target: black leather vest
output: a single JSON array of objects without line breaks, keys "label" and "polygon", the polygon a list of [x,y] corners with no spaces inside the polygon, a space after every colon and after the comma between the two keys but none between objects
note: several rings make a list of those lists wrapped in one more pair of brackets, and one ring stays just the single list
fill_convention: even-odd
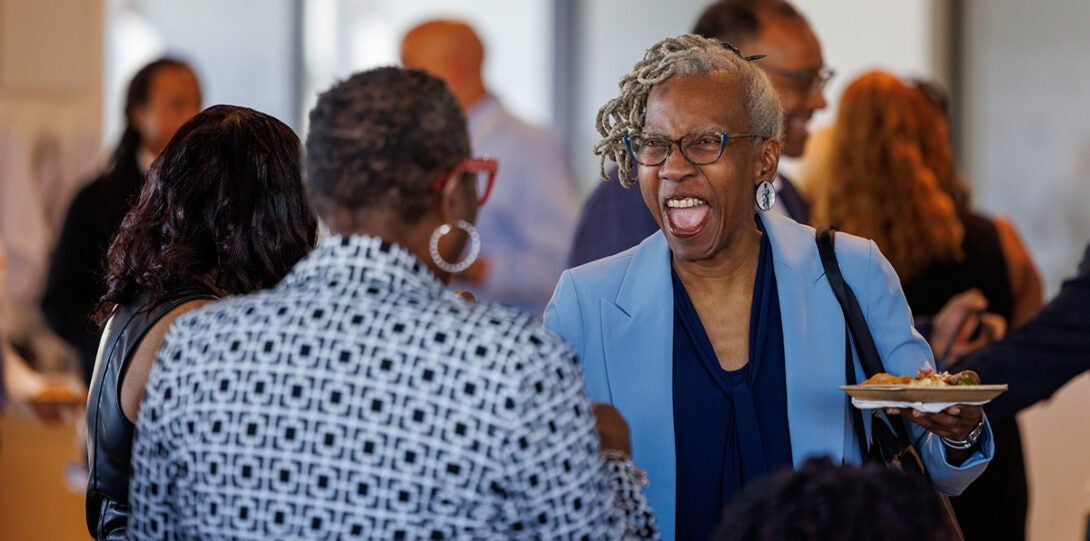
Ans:
[{"label": "black leather vest", "polygon": [[147,332],[166,314],[183,303],[199,299],[216,299],[208,292],[191,292],[159,300],[158,304],[148,307],[149,295],[142,294],[128,304],[118,306],[105,327],[99,347],[90,388],[87,412],[87,436],[89,476],[85,500],[85,513],[89,531],[95,539],[127,539],[128,499],[131,468],[130,458],[133,440],[134,426],[123,414],[120,396],[122,380],[132,355]]}]

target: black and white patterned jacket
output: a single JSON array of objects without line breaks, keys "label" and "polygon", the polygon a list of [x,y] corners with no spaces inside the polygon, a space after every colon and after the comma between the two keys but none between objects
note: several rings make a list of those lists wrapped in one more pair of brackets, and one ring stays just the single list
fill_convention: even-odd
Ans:
[{"label": "black and white patterned jacket", "polygon": [[130,534],[136,539],[301,539],[305,538],[432,539],[608,539],[657,535],[630,462],[604,461],[599,452],[594,420],[577,363],[566,345],[526,315],[495,306],[468,304],[448,291],[413,254],[378,238],[330,237],[274,289],[225,300],[180,318],[170,329],[149,380],[139,416],[133,454]]}]

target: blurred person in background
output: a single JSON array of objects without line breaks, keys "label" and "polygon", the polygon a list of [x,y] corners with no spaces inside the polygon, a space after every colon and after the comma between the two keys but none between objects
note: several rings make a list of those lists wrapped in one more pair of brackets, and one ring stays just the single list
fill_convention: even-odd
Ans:
[{"label": "blurred person in background", "polygon": [[[955,166],[945,114],[939,103],[915,86],[883,72],[868,72],[850,84],[841,99],[829,157],[827,176],[818,183],[823,196],[815,208],[817,222],[834,225],[846,232],[874,240],[896,270],[915,317],[933,317],[954,296],[971,289],[980,290],[990,311],[1002,317],[1007,327],[1015,327],[1040,306],[1039,286],[1029,305],[1016,309],[1023,262],[1029,259],[1019,241],[1014,257],[1004,242],[1004,235],[994,221],[969,210]],[[1021,441],[1017,422],[1013,418],[994,424],[996,457],[986,471],[961,495],[951,499],[967,540],[1024,539],[1028,499]],[[947,369],[952,342],[932,343],[940,371]]]},{"label": "blurred person in background", "polygon": [[957,343],[951,355],[958,368],[976,370],[984,382],[1007,383],[1010,389],[984,406],[989,418],[1001,423],[1040,401],[1048,398],[1066,384],[1090,369],[1090,244],[1088,244],[1075,276],[1064,282],[1059,293],[1027,321],[996,344],[983,348],[969,340],[973,317],[987,309],[987,302],[979,291],[973,290],[955,297],[944,308],[945,315],[934,320],[933,337],[944,336],[943,343]]},{"label": "blurred person in background", "polygon": [[[153,164],[138,201],[124,219],[108,254],[107,290],[98,307],[95,320],[104,326],[87,407],[89,475],[85,504],[88,530],[97,539],[126,539],[129,508],[130,459],[134,429],[149,372],[168,328],[179,316],[225,296],[247,293],[277,284],[315,244],[318,225],[307,199],[301,176],[302,152],[300,141],[288,126],[268,115],[242,107],[218,105],[207,109],[183,124]],[[178,393],[193,392],[187,387]]]},{"label": "blurred person in background", "polygon": [[125,104],[125,129],[105,172],[80,190],[69,206],[56,244],[53,249],[41,305],[44,317],[53,331],[78,351],[84,380],[89,384],[98,346],[99,330],[91,319],[99,298],[105,293],[106,253],[124,216],[139,195],[148,168],[180,126],[201,109],[201,89],[192,67],[176,59],[162,58],[147,65],[137,72],[128,86]]},{"label": "blurred person in background", "polygon": [[498,159],[501,165],[488,207],[482,207],[477,226],[483,241],[480,256],[474,264],[456,276],[456,285],[474,292],[479,300],[495,302],[524,310],[539,318],[567,259],[579,203],[579,193],[571,172],[565,147],[559,136],[551,130],[531,125],[513,115],[484,84],[482,70],[485,54],[483,44],[473,29],[463,22],[451,20],[435,20],[420,24],[407,33],[402,43],[401,60],[406,67],[422,69],[444,80],[450,87],[466,114],[471,141],[476,153]]},{"label": "blurred person in background", "polygon": [[[768,73],[784,107],[786,124],[782,156],[797,158],[802,155],[809,134],[808,125],[813,114],[826,106],[822,90],[834,73],[824,63],[820,44],[805,18],[790,4],[781,0],[721,0],[708,6],[695,23],[692,33],[730,43],[749,55],[767,55],[755,63]],[[587,200],[581,213],[569,259],[570,268],[631,248],[658,229],[653,217],[647,213],[638,189],[625,188],[635,181],[633,170],[617,183],[617,169],[611,169]],[[773,182],[777,201],[772,210],[804,223],[809,223],[808,204],[790,180],[779,172]]]}]

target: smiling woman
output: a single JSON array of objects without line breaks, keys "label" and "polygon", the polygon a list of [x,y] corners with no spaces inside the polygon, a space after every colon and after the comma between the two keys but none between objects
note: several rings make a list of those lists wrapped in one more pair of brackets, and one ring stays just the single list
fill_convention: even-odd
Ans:
[{"label": "smiling woman", "polygon": [[[582,363],[591,399],[611,403],[630,421],[635,462],[649,473],[648,497],[664,538],[705,539],[713,532],[723,508],[742,489],[778,468],[801,464],[809,456],[830,455],[835,462],[862,460],[845,395],[837,387],[846,384],[844,321],[819,260],[813,229],[765,211],[773,201],[758,198],[758,187],[776,176],[784,113],[767,75],[730,45],[689,34],[655,43],[633,70],[620,79],[620,95],[599,110],[597,154],[617,162],[623,172],[635,167],[642,198],[661,229],[632,250],[565,272],[545,313],[546,325],[571,343]],[[910,375],[933,361],[929,347],[912,329],[909,311],[895,273],[871,241],[840,234],[836,249],[846,282],[858,284],[859,299],[888,372]],[[969,450],[947,449],[936,435],[963,440],[984,417],[980,406],[958,406],[936,413],[911,415],[913,436],[939,491],[956,495],[983,470],[993,453],[989,431]],[[856,380],[864,379],[856,361]]]},{"label": "smiling woman", "polygon": [[[667,152],[660,163],[650,166],[643,164],[638,169],[639,185],[645,202],[659,223],[673,254],[683,262],[680,270],[687,273],[690,264],[720,266],[725,269],[744,272],[755,270],[757,260],[752,257],[742,269],[730,263],[736,260],[726,248],[729,243],[755,254],[760,242],[760,234],[753,220],[755,181],[770,181],[775,174],[780,145],[777,130],[748,134],[750,122],[743,107],[742,95],[753,86],[736,74],[719,70],[707,75],[685,75],[674,77],[654,87],[648,96],[644,132],[681,136],[678,140],[700,140],[702,133],[706,145],[717,147],[717,152],[687,152],[685,146],[696,147],[696,143],[685,144],[679,153]],[[706,104],[722,100],[724,95],[730,95],[729,107],[709,109]],[[778,103],[772,102],[766,109],[778,112]]]}]

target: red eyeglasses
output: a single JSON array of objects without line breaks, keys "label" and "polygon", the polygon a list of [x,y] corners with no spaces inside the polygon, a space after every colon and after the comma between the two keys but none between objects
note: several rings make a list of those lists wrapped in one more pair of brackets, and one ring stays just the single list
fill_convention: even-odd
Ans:
[{"label": "red eyeglasses", "polygon": [[456,172],[473,178],[478,198],[478,206],[483,206],[489,196],[493,186],[498,168],[498,161],[492,158],[479,157],[466,159],[438,176],[433,183],[433,190],[439,190]]}]

